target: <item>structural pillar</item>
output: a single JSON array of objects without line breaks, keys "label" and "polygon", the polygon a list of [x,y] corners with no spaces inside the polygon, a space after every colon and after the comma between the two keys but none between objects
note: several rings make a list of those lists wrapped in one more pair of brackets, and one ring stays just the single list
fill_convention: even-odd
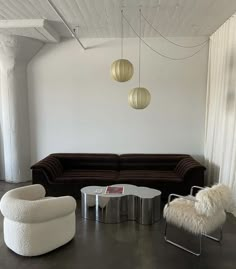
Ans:
[{"label": "structural pillar", "polygon": [[27,75],[27,65],[31,58],[39,51],[43,44],[42,42],[30,38],[18,36],[12,36],[0,35],[0,87],[1,93],[0,97],[1,113],[1,133],[0,137],[1,159],[1,178],[8,182],[22,182],[30,180],[30,138],[29,119],[28,98]]}]

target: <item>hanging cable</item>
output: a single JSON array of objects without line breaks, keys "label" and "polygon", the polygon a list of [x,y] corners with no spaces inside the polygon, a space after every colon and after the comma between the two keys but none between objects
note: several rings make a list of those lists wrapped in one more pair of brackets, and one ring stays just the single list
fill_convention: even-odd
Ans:
[{"label": "hanging cable", "polygon": [[141,14],[142,18],[147,22],[149,26],[163,38],[167,41],[173,44],[174,45],[184,48],[193,48],[198,47],[203,45],[209,41],[209,39],[208,39],[203,42],[202,43],[190,46],[187,46],[176,43],[173,41],[164,36],[160,31],[155,28],[154,27],[144,16],[141,12]]},{"label": "hanging cable", "polygon": [[[139,87],[140,89],[140,85],[141,71],[141,39],[140,37],[139,40]],[[141,8],[140,10],[139,8],[140,15],[139,20],[140,18],[139,23],[139,34],[141,38]]]},{"label": "hanging cable", "polygon": [[123,29],[123,9],[121,9],[121,59],[123,59],[123,36],[124,38],[123,34],[124,36]]},{"label": "hanging cable", "polygon": [[205,47],[207,43],[203,44],[201,48],[199,50],[192,54],[188,56],[180,58],[176,58],[165,55],[161,53],[155,49],[153,48],[143,39],[141,37],[132,26],[124,15],[123,14],[124,19],[131,28],[133,31],[142,42],[154,52],[158,54],[158,55],[171,60],[184,60],[190,58],[194,56],[198,53],[204,48],[202,47]]}]

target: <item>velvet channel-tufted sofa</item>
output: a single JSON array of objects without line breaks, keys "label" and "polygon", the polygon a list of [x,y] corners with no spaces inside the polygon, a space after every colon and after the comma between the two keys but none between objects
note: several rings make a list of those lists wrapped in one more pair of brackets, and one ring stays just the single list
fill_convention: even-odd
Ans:
[{"label": "velvet channel-tufted sofa", "polygon": [[80,198],[80,188],[91,185],[104,186],[115,184],[133,184],[139,186],[144,186],[159,189],[162,193],[162,198],[166,199],[171,192],[184,195],[188,194],[192,185],[204,186],[204,173],[205,167],[203,166],[189,155],[181,154],[122,154],[124,155],[108,154],[76,153],[56,153],[48,156],[31,167],[32,171],[32,178],[33,184],[41,184],[45,187],[47,195],[59,196],[64,195],[71,195],[76,198]]}]

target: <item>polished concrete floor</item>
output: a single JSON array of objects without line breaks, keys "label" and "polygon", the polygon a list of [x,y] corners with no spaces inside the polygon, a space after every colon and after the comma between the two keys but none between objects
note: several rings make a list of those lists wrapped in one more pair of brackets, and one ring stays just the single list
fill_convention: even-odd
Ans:
[{"label": "polished concrete floor", "polygon": [[[75,268],[84,269],[100,268],[105,269],[133,269],[158,269],[179,269],[236,269],[236,218],[229,214],[224,228],[224,237],[221,245],[208,239],[203,239],[203,248],[201,257],[196,257],[172,246],[166,243],[163,236],[164,232],[164,222],[163,220],[153,225],[140,225],[135,222],[127,222],[119,224],[104,224],[82,219],[80,213],[80,204],[78,200],[78,206],[76,214],[77,218],[77,232],[74,240],[62,247],[52,252],[42,256],[29,258],[18,256],[6,247],[4,243],[2,230],[3,218],[0,213],[0,269],[37,269],[71,269]],[[192,247],[197,247],[197,239],[172,227],[170,228],[170,236],[185,243]],[[0,182],[0,198],[8,190],[22,185],[10,184]]]}]

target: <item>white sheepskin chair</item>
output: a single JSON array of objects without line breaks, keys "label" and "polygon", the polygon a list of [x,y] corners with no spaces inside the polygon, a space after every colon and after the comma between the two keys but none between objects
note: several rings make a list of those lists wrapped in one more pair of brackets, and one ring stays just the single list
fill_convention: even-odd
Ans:
[{"label": "white sheepskin chair", "polygon": [[2,198],[0,204],[0,208],[4,218],[4,241],[9,248],[16,253],[23,256],[37,256],[51,251],[69,242],[75,236],[75,216],[76,202],[74,198],[69,196],[55,197],[45,197],[45,190],[43,186],[38,184],[28,186],[15,189],[7,192]]},{"label": "white sheepskin chair", "polygon": [[[222,227],[226,219],[226,215],[225,211],[230,207],[232,199],[231,193],[228,187],[222,184],[218,184],[211,187],[202,188],[197,186],[193,186],[191,190],[191,195],[184,197],[179,195],[173,194],[169,195],[168,203],[164,209],[164,218],[166,219],[165,236],[165,240],[169,243],[187,251],[195,255],[199,256],[201,253],[201,239],[202,235],[207,237],[216,241],[220,241],[222,237]],[[168,239],[167,238],[167,225],[168,223],[172,224],[189,232],[200,236],[200,249],[198,253],[192,251]],[[219,239],[211,236],[209,234],[215,231],[220,228],[221,234]],[[194,188],[201,189],[196,195],[195,197],[192,195]],[[172,197],[179,197],[172,201],[171,202]]]}]

